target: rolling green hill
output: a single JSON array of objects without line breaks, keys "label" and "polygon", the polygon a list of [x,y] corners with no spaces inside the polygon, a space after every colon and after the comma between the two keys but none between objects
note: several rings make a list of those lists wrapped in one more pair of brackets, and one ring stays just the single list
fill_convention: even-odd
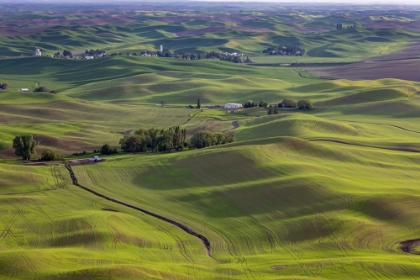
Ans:
[{"label": "rolling green hill", "polygon": [[[119,55],[95,60],[54,59],[49,57],[16,57],[0,59],[0,83],[9,82],[10,88],[0,93],[0,278],[9,279],[413,279],[420,277],[419,249],[420,229],[419,207],[420,151],[420,83],[394,79],[364,80],[327,80],[316,77],[297,67],[242,65],[216,60],[187,61],[177,59]],[[0,56],[31,52],[35,43],[48,54],[67,48],[83,52],[85,48],[106,48],[108,52],[152,50],[163,44],[177,51],[236,51],[253,54],[257,61],[266,63],[295,62],[297,57],[262,56],[262,49],[281,44],[295,44],[308,48],[302,62],[339,62],[354,61],[403,48],[405,43],[418,39],[418,33],[409,29],[388,29],[366,28],[361,25],[416,20],[417,12],[347,11],[348,6],[340,7],[341,13],[326,7],[321,10],[280,8],[266,11],[254,3],[238,13],[236,6],[212,12],[204,3],[192,4],[196,11],[182,11],[103,9],[92,15],[83,4],[78,11],[41,9],[27,14],[14,10],[0,17],[10,23],[0,31],[14,30],[15,35],[6,34],[0,43]],[[101,155],[105,161],[94,164],[73,164],[78,187],[64,163],[75,158],[70,154],[86,151],[88,158],[106,142],[117,149],[122,137],[137,129],[165,129],[173,126],[186,127],[189,136],[202,129],[235,133],[236,142],[197,150],[189,149],[180,152]],[[38,142],[36,160],[46,147],[61,153],[66,160],[50,163],[34,162],[24,163],[13,154],[12,138],[31,133]],[[279,108],[279,114],[268,115],[266,107],[232,110],[205,108],[230,102],[243,103],[250,99],[276,105],[284,99],[311,99],[314,110],[302,111],[292,108]],[[57,92],[33,93],[41,85]],[[414,240],[408,251],[400,246],[406,240]],[[338,20],[344,24],[344,30],[334,30]],[[190,108],[197,104],[198,98],[202,109]],[[210,244],[208,249],[203,243],[204,237]],[[20,88],[31,89],[28,93],[20,92]]]}]

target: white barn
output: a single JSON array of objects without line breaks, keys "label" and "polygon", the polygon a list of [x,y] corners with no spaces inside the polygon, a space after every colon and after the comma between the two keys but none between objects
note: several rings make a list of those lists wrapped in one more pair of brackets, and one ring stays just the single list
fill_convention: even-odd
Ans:
[{"label": "white barn", "polygon": [[224,106],[224,108],[228,109],[232,109],[243,108],[243,105],[238,103],[226,103]]}]

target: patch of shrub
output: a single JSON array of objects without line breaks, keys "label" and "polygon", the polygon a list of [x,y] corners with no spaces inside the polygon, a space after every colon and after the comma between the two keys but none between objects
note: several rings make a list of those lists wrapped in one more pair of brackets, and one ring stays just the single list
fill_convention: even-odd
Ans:
[{"label": "patch of shrub", "polygon": [[49,149],[47,149],[43,151],[41,155],[41,159],[39,160],[46,161],[51,161],[58,160],[62,159],[62,156],[60,154]]},{"label": "patch of shrub", "polygon": [[48,88],[44,86],[41,86],[36,88],[35,87],[34,92],[50,92],[50,88],[49,90]]}]

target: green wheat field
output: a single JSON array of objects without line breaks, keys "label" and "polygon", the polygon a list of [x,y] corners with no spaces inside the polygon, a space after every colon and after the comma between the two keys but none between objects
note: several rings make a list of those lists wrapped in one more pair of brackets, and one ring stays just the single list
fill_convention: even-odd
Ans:
[{"label": "green wheat field", "polygon": [[[270,39],[277,44],[292,40],[308,48],[308,55],[298,59],[308,63],[346,63],[406,49],[420,34],[412,30],[355,28],[334,31],[336,20],[314,14],[294,12],[279,16],[250,13],[254,19],[230,24],[236,26],[271,29],[253,37],[245,31],[226,29],[219,32],[177,38],[171,33],[218,25],[216,20],[187,19],[172,25],[163,20],[163,12],[134,13],[126,17],[139,20],[135,25],[60,26],[36,34],[8,36],[0,42],[0,53],[11,57],[0,59],[0,82],[9,82],[9,90],[0,91],[0,279],[416,279],[420,277],[420,246],[408,253],[401,250],[401,241],[420,239],[420,82],[383,77],[375,80],[324,79],[299,66],[249,65],[213,60],[190,61],[177,59],[120,55],[92,60],[57,59],[49,57],[19,57],[19,52],[31,52],[34,41],[52,54],[56,48],[73,48],[85,38],[91,45],[79,45],[79,50],[104,44],[110,52],[153,48],[162,41],[178,50],[208,51],[227,48],[252,54],[259,63],[292,63],[297,57],[277,57],[273,60],[260,52]],[[87,191],[73,184],[64,162],[77,158],[71,154],[86,151],[89,157],[105,143],[119,149],[119,140],[130,131],[153,128],[164,129],[174,126],[186,128],[189,137],[200,129],[235,133],[236,143],[179,152],[101,155],[106,160],[95,164],[72,166],[79,184],[93,192]],[[268,116],[265,108],[229,110],[207,109],[204,105],[223,105],[229,102],[243,103],[250,99],[276,104],[285,99],[311,99],[314,110],[279,109],[279,114]],[[64,160],[50,163],[24,162],[14,155],[12,140],[16,135],[32,134],[38,142],[36,160],[46,147],[64,155]],[[99,196],[91,192],[155,213],[186,226],[209,240],[211,249],[206,248],[200,239],[167,222]],[[299,19],[295,27],[332,28],[329,33],[299,33],[282,25],[292,19]],[[58,93],[39,93],[31,91],[41,84]],[[31,20],[48,19],[48,12],[31,13]],[[354,25],[362,21],[354,19],[343,24]],[[202,109],[194,108],[199,97]],[[21,92],[19,88],[28,88],[31,92]],[[51,38],[49,46],[42,38]]]}]

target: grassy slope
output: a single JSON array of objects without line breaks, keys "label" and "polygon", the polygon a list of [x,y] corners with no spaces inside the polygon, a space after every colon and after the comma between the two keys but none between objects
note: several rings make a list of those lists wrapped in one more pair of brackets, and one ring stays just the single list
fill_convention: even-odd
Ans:
[{"label": "grassy slope", "polygon": [[[264,278],[277,277],[315,277],[348,279],[377,277],[408,278],[416,275],[418,267],[417,258],[398,251],[398,242],[408,239],[417,238],[420,225],[416,210],[419,205],[417,154],[396,150],[304,140],[292,137],[277,137],[269,140],[242,142],[226,147],[170,155],[128,156],[111,158],[105,163],[94,166],[76,167],[76,173],[83,184],[102,192],[182,221],[208,237],[212,243],[212,254],[219,263],[230,263],[232,268],[238,259],[245,265],[238,278],[244,278],[251,273]],[[286,265],[285,269],[277,271],[271,267]]]},{"label": "grassy slope", "polygon": [[[36,133],[42,149],[48,146],[64,154],[97,148],[105,142],[116,145],[123,131],[141,128],[182,125],[193,131],[199,129],[232,130],[232,120],[239,120],[238,142],[228,146],[164,155],[115,156],[100,164],[74,168],[81,183],[94,189],[185,223],[211,239],[213,259],[209,258],[198,240],[166,224],[96,198],[70,185],[64,167],[31,167],[0,163],[0,219],[0,276],[27,279],[36,274],[44,279],[103,278],[253,278],[407,278],[419,276],[418,258],[398,251],[398,242],[419,237],[418,150],[419,101],[417,83],[394,80],[364,81],[325,81],[317,79],[298,69],[253,67],[210,61],[195,62],[134,57],[116,57],[90,61],[78,61],[37,58],[0,59],[0,75],[12,85],[9,91],[0,93],[0,145],[2,158],[13,156],[10,147],[11,140],[16,134]],[[339,61],[357,59],[395,48],[395,40],[410,41],[416,34],[400,32],[385,34],[372,30],[357,29],[330,33],[326,35],[298,35],[303,45],[310,45],[308,59]],[[210,50],[223,43],[226,50],[254,51],[267,46],[267,38],[274,38],[273,46],[296,33],[277,27],[286,19],[271,19],[274,23],[258,22],[260,28],[277,28],[280,33],[254,39],[228,30],[221,33],[184,38],[176,47],[190,49],[196,38]],[[233,114],[220,110],[191,110],[177,107],[195,103],[198,97],[203,105],[265,99],[274,104],[285,98],[311,98],[317,108],[308,114],[285,109],[279,115],[267,116],[264,109],[238,110]],[[197,21],[186,21],[173,30],[133,29],[120,27],[112,32],[123,34],[142,33],[145,39],[141,46],[133,45],[137,37],[116,38],[114,43],[94,37],[93,43],[126,50],[157,46],[162,36],[169,38],[167,42],[177,42],[171,34],[202,25]],[[75,26],[73,31],[57,30],[55,47],[74,46],[84,38],[66,41],[81,35]],[[59,94],[25,94],[17,91],[22,87],[33,88],[40,84],[58,90]],[[30,42],[40,41],[38,36],[10,38],[0,43],[12,45],[14,40],[28,40],[18,51],[30,49]],[[301,25],[312,23],[321,28],[336,23],[305,16]],[[106,26],[85,32],[88,37],[116,27]],[[158,108],[153,105],[162,100],[175,107]],[[242,23],[242,27],[255,26],[255,21]],[[391,38],[389,42],[377,42],[386,35]],[[367,40],[360,53],[361,40]],[[227,37],[237,39],[224,43]]]},{"label": "grassy slope", "polygon": [[[82,52],[86,49],[104,48],[109,52],[126,52],[156,51],[161,44],[175,52],[202,53],[214,50],[245,53],[258,63],[289,62],[349,62],[397,51],[410,42],[418,40],[419,36],[417,32],[404,30],[387,30],[362,28],[364,24],[380,21],[380,18],[356,17],[352,16],[355,12],[346,15],[347,19],[339,18],[332,18],[329,11],[325,11],[321,14],[304,8],[305,12],[299,13],[292,11],[277,13],[228,12],[196,13],[178,11],[178,15],[170,15],[165,11],[156,11],[152,13],[133,10],[130,14],[113,10],[103,10],[101,15],[73,12],[70,7],[68,15],[37,12],[12,12],[3,19],[7,25],[12,25],[17,35],[5,36],[0,44],[0,55],[8,55],[15,56],[32,54],[35,46],[40,47],[44,54],[48,55],[68,49],[74,52]],[[307,51],[304,57],[295,57],[269,56],[262,54],[262,50],[279,45],[291,45],[303,47]],[[406,16],[414,19],[417,15],[400,14],[395,18],[407,20]],[[344,30],[335,30],[336,24],[340,22],[345,26]],[[314,33],[313,28],[323,30],[319,33]],[[345,28],[356,24],[358,28]],[[374,11],[361,11],[368,14]]]},{"label": "grassy slope", "polygon": [[33,278],[35,274],[42,279],[71,279],[85,277],[92,279],[102,279],[106,278],[119,279],[160,278],[170,276],[183,278],[194,271],[194,275],[202,277],[207,274],[203,265],[211,265],[200,242],[177,228],[137,212],[109,203],[71,185],[70,178],[64,165],[38,166],[25,166],[1,163],[0,168],[1,179],[0,202],[0,276],[4,278],[17,279]]},{"label": "grassy slope", "polygon": [[[42,145],[57,148],[65,154],[97,148],[102,144],[101,138],[116,143],[121,136],[118,132],[153,126],[162,128],[174,125],[184,125],[192,128],[205,127],[215,120],[214,116],[202,114],[200,118],[191,118],[193,110],[178,108],[158,108],[153,105],[163,100],[166,104],[180,106],[194,104],[199,97],[202,104],[223,104],[227,102],[244,102],[249,98],[257,102],[263,98],[271,103],[277,103],[286,98],[300,99],[309,97],[321,107],[329,108],[343,106],[343,112],[350,110],[363,110],[374,101],[384,101],[403,100],[412,97],[418,89],[417,84],[393,80],[386,80],[369,82],[333,81],[322,81],[296,68],[278,68],[250,67],[215,61],[200,61],[192,62],[175,60],[133,57],[117,57],[90,61],[75,61],[44,58],[30,58],[8,59],[0,61],[0,75],[11,84],[9,91],[0,92],[1,97],[0,102],[2,122],[2,131],[0,135],[0,142],[3,149],[9,146],[10,141],[18,133],[35,133],[42,131],[40,141]],[[17,90],[22,87],[33,88],[37,85],[44,85],[59,91],[59,94],[39,93],[22,93]],[[13,156],[10,150],[2,156]],[[348,104],[359,104],[347,109]]]},{"label": "grassy slope", "polygon": [[[184,107],[189,104],[194,104],[199,97],[203,104],[223,104],[228,101],[242,102],[250,98],[258,99],[263,94],[268,100],[276,102],[281,99],[285,88],[296,83],[304,85],[314,80],[303,79],[290,69],[279,69],[266,74],[265,68],[256,68],[215,61],[205,62],[192,62],[163,59],[131,58],[119,57],[88,61],[70,61],[45,58],[27,58],[0,60],[2,78],[10,82],[10,90],[0,93],[0,113],[2,120],[0,138],[1,148],[9,147],[14,135],[22,133],[38,133],[41,144],[40,151],[45,147],[52,147],[65,154],[98,148],[105,140],[116,144],[121,136],[120,132],[137,129],[141,127],[156,127],[163,128],[175,125],[184,125],[191,128],[206,127],[212,119],[206,118],[191,118],[193,111]],[[40,93],[21,93],[18,89],[22,87],[34,88],[36,83],[58,90],[60,94]],[[180,105],[185,108],[158,108],[154,105],[162,100],[171,105]],[[10,148],[2,154],[6,157],[13,156]],[[29,74],[24,69],[32,69]],[[303,97],[302,93],[293,95]]]}]

